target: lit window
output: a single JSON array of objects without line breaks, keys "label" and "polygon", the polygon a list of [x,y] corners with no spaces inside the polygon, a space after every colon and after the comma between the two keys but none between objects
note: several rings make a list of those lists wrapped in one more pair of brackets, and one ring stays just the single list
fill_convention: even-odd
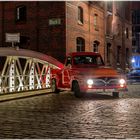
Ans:
[{"label": "lit window", "polygon": [[85,40],[83,38],[79,37],[78,36],[76,42],[77,40],[77,52],[81,52],[85,51]]},{"label": "lit window", "polygon": [[27,12],[26,14],[27,10],[26,12],[26,6],[20,6],[16,8],[16,21],[26,21],[26,16]]},{"label": "lit window", "polygon": [[78,23],[83,24],[83,8],[82,7],[78,7]]}]

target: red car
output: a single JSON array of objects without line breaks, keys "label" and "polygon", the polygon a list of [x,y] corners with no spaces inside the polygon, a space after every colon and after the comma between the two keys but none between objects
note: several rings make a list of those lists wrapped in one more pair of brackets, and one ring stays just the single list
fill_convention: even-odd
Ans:
[{"label": "red car", "polygon": [[127,89],[126,88],[126,78],[118,73],[115,69],[109,67],[105,67],[104,63],[100,54],[99,53],[87,52],[73,52],[75,53],[71,53],[67,56],[64,68],[60,69],[56,69],[52,70],[51,80],[51,84],[52,92],[58,92],[61,90],[73,90],[76,97],[81,97],[87,92],[101,92],[105,93],[107,91],[112,92],[113,96],[118,97],[119,95],[119,91]]}]

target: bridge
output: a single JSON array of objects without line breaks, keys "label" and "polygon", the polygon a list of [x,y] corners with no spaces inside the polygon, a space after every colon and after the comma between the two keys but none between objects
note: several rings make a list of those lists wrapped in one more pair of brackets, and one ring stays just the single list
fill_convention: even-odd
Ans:
[{"label": "bridge", "polygon": [[5,47],[1,47],[0,50],[0,94],[1,94],[26,91],[43,89],[50,88],[50,83],[51,69],[59,69],[63,67],[63,64],[59,62],[59,61],[52,57],[41,53],[29,50],[21,49],[17,48]]}]

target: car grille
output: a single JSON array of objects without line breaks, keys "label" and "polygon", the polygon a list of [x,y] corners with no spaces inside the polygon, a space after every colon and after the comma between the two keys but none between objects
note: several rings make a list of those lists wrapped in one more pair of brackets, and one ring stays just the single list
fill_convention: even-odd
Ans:
[{"label": "car grille", "polygon": [[110,77],[102,77],[94,79],[94,86],[115,86],[119,85],[119,81],[118,78]]}]

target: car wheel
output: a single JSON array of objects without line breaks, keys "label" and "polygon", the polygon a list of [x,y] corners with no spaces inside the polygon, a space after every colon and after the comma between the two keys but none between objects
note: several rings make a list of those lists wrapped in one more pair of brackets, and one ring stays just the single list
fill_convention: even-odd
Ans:
[{"label": "car wheel", "polygon": [[112,93],[113,97],[117,97],[118,99],[119,95],[119,92],[114,92]]},{"label": "car wheel", "polygon": [[79,98],[83,96],[83,94],[80,90],[80,88],[78,82],[74,82],[73,85],[72,89],[73,89],[75,97],[78,97]]},{"label": "car wheel", "polygon": [[52,79],[51,88],[52,92],[55,93],[59,93],[59,89],[58,91],[56,81],[55,79]]}]

